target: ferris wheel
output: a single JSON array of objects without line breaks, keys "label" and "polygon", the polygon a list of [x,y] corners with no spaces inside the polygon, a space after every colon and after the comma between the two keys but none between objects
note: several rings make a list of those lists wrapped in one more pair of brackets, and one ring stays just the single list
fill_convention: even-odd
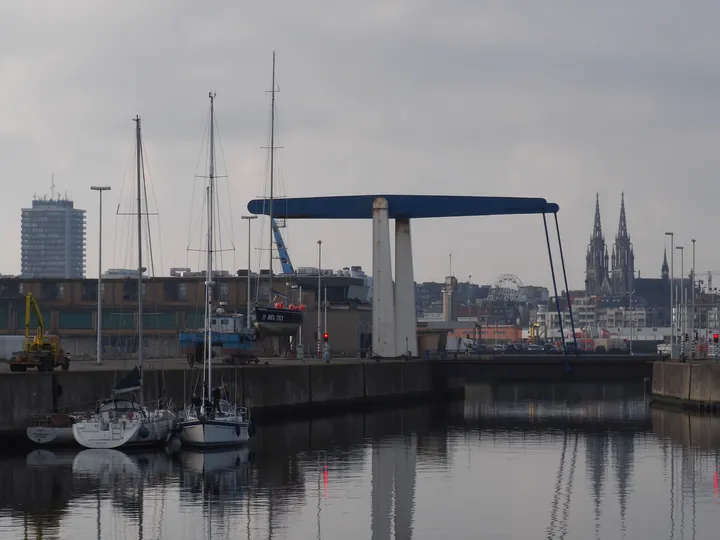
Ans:
[{"label": "ferris wheel", "polygon": [[519,300],[524,286],[521,280],[516,276],[512,274],[502,274],[496,278],[491,287],[488,297],[491,300],[500,300],[508,302],[515,302]]}]

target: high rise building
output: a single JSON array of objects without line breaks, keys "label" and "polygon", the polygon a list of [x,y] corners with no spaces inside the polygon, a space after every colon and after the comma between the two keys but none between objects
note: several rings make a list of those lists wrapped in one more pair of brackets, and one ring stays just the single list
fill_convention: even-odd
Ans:
[{"label": "high rise building", "polygon": [[32,207],[22,209],[21,220],[21,277],[36,278],[83,278],[85,274],[86,222],[85,210],[75,209],[72,201],[66,198],[54,197],[44,197],[32,200]]}]

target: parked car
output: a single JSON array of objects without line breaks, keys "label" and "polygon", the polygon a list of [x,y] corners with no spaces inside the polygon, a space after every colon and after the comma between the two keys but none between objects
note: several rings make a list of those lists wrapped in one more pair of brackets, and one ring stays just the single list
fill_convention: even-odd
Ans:
[{"label": "parked car", "polygon": [[529,344],[527,348],[527,352],[535,352],[533,353],[542,352],[544,348],[540,345],[536,344]]}]

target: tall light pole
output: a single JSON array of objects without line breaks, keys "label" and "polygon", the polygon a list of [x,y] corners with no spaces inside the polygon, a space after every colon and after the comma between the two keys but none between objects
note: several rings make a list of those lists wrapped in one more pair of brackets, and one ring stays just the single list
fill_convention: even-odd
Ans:
[{"label": "tall light pole", "polygon": [[[690,331],[694,341],[695,329],[695,255],[696,239],[691,239],[692,245],[692,257],[691,280],[691,318]],[[695,351],[695,347],[696,345],[693,340],[694,348],[693,346],[693,351]]]},{"label": "tall light pole", "polygon": [[[683,340],[685,332],[685,319],[684,306],[685,302],[684,273],[684,246],[676,246],[675,249],[681,251],[681,269],[680,292],[680,297],[679,301],[680,309],[680,319],[681,343],[684,343]],[[682,346],[683,354],[684,356],[685,348],[684,344]]]},{"label": "tall light pole", "polygon": [[674,232],[666,232],[665,235],[670,236],[671,246],[670,280],[670,315],[671,337],[671,358],[674,345],[675,328],[674,317],[674,269]]},{"label": "tall light pole", "polygon": [[246,310],[247,308],[246,317],[246,326],[249,330],[251,326],[251,260],[251,222],[259,216],[253,215],[251,216],[242,216],[242,220],[247,220],[248,224],[248,238],[247,261],[247,289]]},{"label": "tall light pole", "polygon": [[111,186],[91,186],[90,189],[99,193],[99,218],[98,241],[98,274],[97,297],[98,302],[97,313],[97,343],[96,362],[99,366],[102,361],[102,288],[102,201],[103,191],[107,191],[111,190]]},{"label": "tall light pole", "polygon": [[321,286],[322,264],[322,240],[317,240],[318,248],[318,274],[317,297],[317,356],[319,360],[322,357],[321,352],[321,343],[322,337],[320,333],[321,327],[321,309],[322,291]]}]

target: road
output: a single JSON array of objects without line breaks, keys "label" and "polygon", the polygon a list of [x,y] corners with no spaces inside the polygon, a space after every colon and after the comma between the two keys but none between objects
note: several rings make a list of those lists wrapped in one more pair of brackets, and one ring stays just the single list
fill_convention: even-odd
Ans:
[{"label": "road", "polygon": [[[117,370],[122,371],[129,371],[137,365],[137,359],[130,358],[128,359],[116,359],[106,360],[100,365],[96,364],[94,359],[72,360],[69,371],[78,372],[102,370],[111,371]],[[145,359],[143,363],[145,370],[167,370],[190,369],[186,358],[165,358],[163,359]],[[260,358],[258,365],[289,365],[314,364],[323,364],[322,360],[308,358],[303,360],[268,357],[269,358]],[[355,358],[333,358],[331,363],[358,363],[366,360]],[[213,363],[213,368],[227,368],[231,366],[218,361]],[[0,365],[0,372],[10,372],[9,365],[3,361]],[[195,364],[196,369],[202,364]]]}]

